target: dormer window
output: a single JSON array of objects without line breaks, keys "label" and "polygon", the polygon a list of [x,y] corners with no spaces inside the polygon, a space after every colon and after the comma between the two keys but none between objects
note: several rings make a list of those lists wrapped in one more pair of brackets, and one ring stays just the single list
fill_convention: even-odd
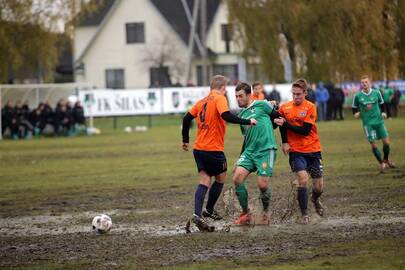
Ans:
[{"label": "dormer window", "polygon": [[144,23],[142,22],[140,23],[127,23],[126,26],[126,38],[127,44],[136,43],[145,43],[145,38]]}]

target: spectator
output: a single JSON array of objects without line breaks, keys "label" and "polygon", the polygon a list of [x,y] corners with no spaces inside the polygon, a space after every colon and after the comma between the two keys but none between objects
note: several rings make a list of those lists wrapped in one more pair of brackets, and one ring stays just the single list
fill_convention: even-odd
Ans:
[{"label": "spectator", "polygon": [[272,101],[273,100],[277,102],[277,106],[278,105],[280,104],[281,98],[279,91],[276,89],[276,85],[274,84],[273,83],[273,88],[271,92],[267,95],[266,99],[270,101]]},{"label": "spectator", "polygon": [[75,123],[82,125],[86,125],[85,120],[84,111],[83,106],[82,106],[80,101],[77,101],[74,106],[73,109],[73,118]]},{"label": "spectator", "polygon": [[328,91],[324,86],[322,82],[320,82],[317,89],[316,90],[315,95],[316,93],[316,98],[318,115],[318,119],[319,121],[323,121],[326,120],[327,112],[327,103],[329,99],[329,95]]},{"label": "spectator", "polygon": [[183,86],[179,81],[178,79],[177,82],[172,86],[179,87],[183,87]]},{"label": "spectator", "polygon": [[18,129],[17,118],[13,104],[11,101],[7,101],[7,103],[6,104],[2,110],[2,134],[4,135],[7,129],[9,129],[10,135],[13,139],[17,139],[18,137]]},{"label": "spectator", "polygon": [[393,95],[391,101],[392,116],[394,117],[398,117],[399,107],[400,102],[401,94],[400,90],[396,87],[394,89]]},{"label": "spectator", "polygon": [[191,81],[193,80],[188,80],[186,86],[189,87],[194,87],[195,86],[193,82]]},{"label": "spectator", "polygon": [[328,83],[323,86],[326,88],[329,95],[329,98],[327,102],[326,116],[326,120],[335,120],[336,118],[337,105],[336,98],[336,94],[334,85],[332,83]]},{"label": "spectator", "polygon": [[40,135],[41,127],[41,108],[43,108],[43,107],[39,106],[36,108],[30,113],[29,120],[34,130],[34,135],[36,136]]},{"label": "spectator", "polygon": [[40,134],[42,134],[47,125],[52,125],[54,129],[54,132],[56,132],[55,124],[54,119],[54,111],[51,106],[50,106],[48,101],[44,101],[46,102],[40,104],[41,108],[41,115]]},{"label": "spectator", "polygon": [[15,112],[17,120],[18,132],[18,137],[21,138],[29,138],[32,136],[33,128],[30,122],[29,121],[29,108],[27,104],[26,103],[25,109],[21,101],[17,101],[15,107]]},{"label": "spectator", "polygon": [[387,115],[387,119],[390,118],[391,118],[391,100],[393,96],[394,90],[389,86],[389,82],[387,81],[385,88],[382,84],[380,87],[380,90],[383,97],[384,103],[385,111]]},{"label": "spectator", "polygon": [[308,85],[307,91],[306,100],[307,100],[315,104],[316,102],[316,93],[315,95],[316,84],[312,84],[312,86],[310,86]]},{"label": "spectator", "polygon": [[[343,107],[345,100],[345,94],[342,88],[341,87],[337,87],[335,88],[336,94],[336,100],[337,112],[339,115],[339,119],[337,120],[344,120],[343,111]],[[337,118],[336,114],[335,116],[335,120]]]}]

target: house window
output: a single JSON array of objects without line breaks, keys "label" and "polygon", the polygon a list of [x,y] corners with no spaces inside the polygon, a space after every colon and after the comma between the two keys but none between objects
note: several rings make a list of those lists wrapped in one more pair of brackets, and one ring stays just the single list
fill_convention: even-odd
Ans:
[{"label": "house window", "polygon": [[153,88],[168,87],[172,85],[169,73],[169,71],[168,67],[164,66],[155,68],[157,67],[150,68],[150,87]]},{"label": "house window", "polygon": [[231,24],[221,24],[221,40],[226,42],[232,40],[233,35],[233,31],[232,26]]},{"label": "house window", "polygon": [[236,64],[234,65],[214,65],[213,70],[214,70],[214,74],[220,74],[230,79],[230,83],[233,83],[237,81],[238,79],[238,65]]},{"label": "house window", "polygon": [[125,87],[125,78],[124,69],[107,69],[105,73],[106,73],[106,86],[107,88],[116,89],[124,89]]},{"label": "house window", "polygon": [[[207,82],[209,82],[210,74],[211,71],[210,66],[207,66],[206,72],[206,78],[204,81],[203,76],[203,70],[201,65],[199,65],[196,67],[197,77],[197,84],[198,86],[202,86],[207,85]],[[214,73],[214,75],[218,74],[220,73]]]},{"label": "house window", "polygon": [[230,41],[232,40],[233,32],[232,25],[230,24],[222,24],[221,27],[221,40],[225,42],[225,50],[228,54],[230,51]]},{"label": "house window", "polygon": [[144,23],[127,23],[126,26],[126,36],[127,44],[134,43],[143,43],[145,42]]}]

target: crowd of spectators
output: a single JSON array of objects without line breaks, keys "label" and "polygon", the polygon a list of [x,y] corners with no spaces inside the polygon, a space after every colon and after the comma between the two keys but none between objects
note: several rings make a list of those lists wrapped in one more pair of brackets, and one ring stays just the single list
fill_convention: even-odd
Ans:
[{"label": "crowd of spectators", "polygon": [[46,129],[46,134],[52,134],[56,136],[72,136],[77,134],[86,129],[86,121],[84,115],[84,110],[79,100],[73,105],[61,98],[54,109],[53,109],[47,101],[40,103],[35,109],[30,109],[28,102],[17,101],[14,105],[12,101],[8,101],[2,109],[1,115],[2,125],[2,132],[3,136],[8,136],[13,139],[25,139],[43,135]]}]

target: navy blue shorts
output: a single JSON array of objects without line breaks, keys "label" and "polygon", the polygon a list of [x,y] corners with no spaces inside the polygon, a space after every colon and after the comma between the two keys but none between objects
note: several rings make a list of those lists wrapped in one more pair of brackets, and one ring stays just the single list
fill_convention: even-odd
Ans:
[{"label": "navy blue shorts", "polygon": [[224,152],[218,151],[211,151],[195,150],[194,148],[193,152],[196,163],[198,170],[199,171],[197,172],[204,171],[210,176],[216,176],[221,174],[222,173],[227,171],[227,163],[226,158]]},{"label": "navy blue shorts", "polygon": [[290,152],[289,155],[289,161],[292,171],[295,172],[305,170],[310,174],[312,178],[318,178],[322,177],[323,173],[323,169],[321,152],[305,153],[294,152]]}]

